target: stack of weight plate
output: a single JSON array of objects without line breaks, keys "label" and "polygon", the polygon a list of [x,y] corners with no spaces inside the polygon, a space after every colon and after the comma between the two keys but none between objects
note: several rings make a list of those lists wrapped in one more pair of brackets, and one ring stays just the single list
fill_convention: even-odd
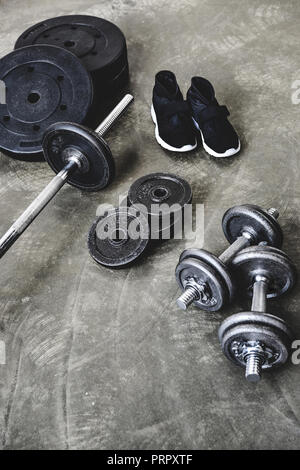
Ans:
[{"label": "stack of weight plate", "polygon": [[106,20],[96,17],[80,15],[72,15],[54,18],[43,21],[27,29],[16,41],[15,50],[0,60],[0,79],[6,90],[5,100],[0,96],[0,150],[11,156],[28,160],[42,159],[42,137],[48,126],[56,122],[67,121],[81,123],[94,128],[112,108],[129,81],[129,72],[125,37],[118,27]]},{"label": "stack of weight plate", "polygon": [[[178,234],[181,238],[185,220],[184,212],[192,200],[192,190],[188,182],[174,174],[160,173],[153,173],[141,177],[134,182],[129,189],[127,197],[118,208],[111,209],[98,217],[94,222],[89,232],[88,241],[89,252],[93,259],[100,265],[111,268],[121,268],[139,260],[154,243],[173,238],[179,228]],[[139,236],[131,236],[131,229],[138,232]]]}]

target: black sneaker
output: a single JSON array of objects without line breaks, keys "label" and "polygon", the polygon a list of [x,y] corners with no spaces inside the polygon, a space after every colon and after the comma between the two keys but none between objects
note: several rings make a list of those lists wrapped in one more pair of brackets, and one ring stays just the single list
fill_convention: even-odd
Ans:
[{"label": "black sneaker", "polygon": [[227,119],[229,112],[226,106],[220,106],[216,100],[213,86],[209,81],[201,77],[192,77],[191,86],[187,93],[187,100],[190,106],[192,113],[192,118],[196,129],[200,131],[204,149],[211,155],[215,157],[229,157],[239,152],[240,148],[240,142],[238,136],[230,123]]},{"label": "black sneaker", "polygon": [[180,152],[185,152],[190,151],[196,148],[197,142],[190,114],[190,110],[188,104],[184,100],[176,80],[174,73],[167,71],[161,71],[156,74],[155,81],[155,85],[153,89],[153,99],[151,109],[151,115],[155,125],[155,136],[158,143],[164,148],[171,151]]}]

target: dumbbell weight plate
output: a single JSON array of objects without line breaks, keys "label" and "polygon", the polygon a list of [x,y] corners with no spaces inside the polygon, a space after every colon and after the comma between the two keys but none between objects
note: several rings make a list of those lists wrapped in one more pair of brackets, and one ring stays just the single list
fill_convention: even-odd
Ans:
[{"label": "dumbbell weight plate", "polygon": [[216,311],[221,309],[224,303],[228,302],[228,290],[223,278],[214,267],[209,265],[205,260],[204,262],[194,257],[186,258],[180,261],[175,270],[176,279],[182,290],[184,290],[187,282],[191,279],[196,281],[199,284],[205,284],[205,294],[207,295],[207,299],[199,299],[194,301],[194,305],[203,310],[212,311]]},{"label": "dumbbell weight plate", "polygon": [[222,225],[225,236],[230,243],[233,243],[240,235],[241,237],[243,231],[248,231],[253,236],[257,244],[261,241],[265,241],[270,245],[280,248],[283,240],[282,230],[276,219],[258,206],[252,205],[242,205],[233,207],[226,211],[223,217]]},{"label": "dumbbell weight plate", "polygon": [[228,302],[232,301],[235,291],[234,285],[232,281],[232,276],[227,266],[217,257],[211,253],[203,249],[191,248],[183,251],[180,256],[179,263],[187,258],[194,258],[199,260],[203,263],[208,265],[211,269],[215,270],[217,279],[222,278],[225,287],[227,291],[227,295],[225,299],[221,299],[217,303],[222,302],[222,306]]},{"label": "dumbbell weight plate", "polygon": [[128,67],[126,41],[124,35],[118,27],[112,23],[101,18],[85,15],[68,15],[45,20],[27,29],[18,39],[15,45],[15,49],[28,45],[39,44],[44,44],[55,45],[64,48],[76,55],[91,74],[96,88],[98,83],[102,87],[104,82],[109,82],[115,79],[121,72],[126,65]]},{"label": "dumbbell weight plate", "polygon": [[[131,208],[122,206],[118,208],[108,211],[95,220],[90,230],[88,238],[88,248],[91,255],[96,262],[101,265],[106,267],[117,268],[125,267],[134,262],[143,255],[149,245],[149,227],[147,218],[142,214],[137,215]],[[107,231],[107,238],[102,237]]]},{"label": "dumbbell weight plate", "polygon": [[32,156],[42,157],[42,137],[46,129],[54,122],[69,120],[73,122],[82,123],[86,118],[92,103],[93,93],[91,80],[88,73],[77,57],[69,52],[54,46],[39,45],[21,48],[0,59],[0,78],[6,85],[6,104],[0,104],[0,149],[12,156],[28,159]]},{"label": "dumbbell weight plate", "polygon": [[[184,207],[192,201],[192,191],[190,185],[183,179],[173,174],[161,173],[152,173],[144,176],[135,181],[129,189],[128,194],[128,199],[129,205],[143,205],[152,225],[151,230],[152,236],[156,231],[155,227],[159,233],[159,237],[163,237],[163,233],[168,233],[172,228],[177,219],[182,216]],[[153,205],[163,205],[167,205],[160,214],[154,210]],[[170,214],[168,208],[173,206],[175,210]]]},{"label": "dumbbell weight plate", "polygon": [[43,148],[45,159],[53,170],[57,173],[62,170],[66,163],[66,160],[69,155],[69,150],[74,149],[81,152],[85,157],[87,164],[84,172],[77,171],[68,177],[68,183],[78,188],[91,191],[96,191],[104,188],[112,181],[114,174],[114,161],[109,148],[104,139],[91,130],[82,126],[71,123],[56,123],[49,127],[44,136],[43,143]]},{"label": "dumbbell weight plate", "polygon": [[244,249],[235,256],[231,263],[232,269],[239,285],[248,292],[249,295],[252,295],[252,288],[255,277],[259,275],[266,277],[269,280],[267,298],[278,297],[283,294],[293,286],[296,280],[296,268],[288,256],[283,252],[277,248],[266,246],[252,246]]},{"label": "dumbbell weight plate", "polygon": [[270,314],[250,312],[242,312],[232,315],[224,320],[219,329],[219,339],[224,353],[231,361],[240,366],[245,367],[245,362],[239,354],[239,345],[248,342],[259,342],[269,351],[269,359],[262,365],[263,369],[267,369],[285,363],[289,355],[293,336],[287,324],[281,319]]}]

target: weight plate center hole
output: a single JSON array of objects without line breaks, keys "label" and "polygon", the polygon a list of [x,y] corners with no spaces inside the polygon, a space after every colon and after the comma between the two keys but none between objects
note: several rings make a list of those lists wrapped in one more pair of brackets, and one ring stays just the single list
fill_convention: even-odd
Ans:
[{"label": "weight plate center hole", "polygon": [[71,40],[68,40],[64,42],[64,46],[68,48],[71,48],[75,46],[75,42]]},{"label": "weight plate center hole", "polygon": [[166,188],[162,187],[156,187],[151,189],[151,197],[152,201],[157,202],[161,202],[166,199],[167,199],[169,195],[169,191]]},{"label": "weight plate center hole", "polygon": [[40,99],[41,97],[39,93],[35,92],[31,92],[31,94],[30,92],[27,98],[28,102],[32,104],[36,104]]},{"label": "weight plate center hole", "polygon": [[125,230],[119,227],[112,232],[110,236],[109,241],[112,245],[117,246],[122,245],[127,242],[127,234]]}]

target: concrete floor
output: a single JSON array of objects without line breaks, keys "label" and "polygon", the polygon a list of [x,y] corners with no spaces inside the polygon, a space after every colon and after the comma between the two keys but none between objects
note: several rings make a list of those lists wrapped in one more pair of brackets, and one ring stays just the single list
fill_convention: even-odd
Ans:
[{"label": "concrete floor", "polygon": [[[87,233],[101,202],[115,203],[137,177],[155,171],[173,172],[187,179],[194,190],[194,202],[205,204],[205,247],[218,254],[227,246],[219,224],[224,210],[240,202],[278,207],[285,236],[284,248],[300,269],[299,117],[300,107],[291,102],[292,82],[300,80],[299,47],[300,5],[298,1],[222,0],[111,0],[1,0],[0,51],[2,55],[12,49],[16,38],[28,26],[45,18],[64,14],[83,13],[107,18],[119,25],[127,37],[131,75],[131,88],[136,102],[107,138],[117,161],[117,176],[112,185],[101,193],[88,194],[66,186],[39,218],[1,261],[0,337],[6,341],[7,365],[0,365],[0,425],[4,449],[297,449],[300,441],[300,366],[290,365],[266,375],[258,387],[245,383],[242,371],[224,359],[217,340],[217,330],[224,316],[247,308],[249,300],[240,301],[221,313],[209,314],[193,308],[187,315],[177,309],[174,300],[179,292],[174,277],[174,269],[180,252],[192,243],[188,241],[170,241],[154,249],[140,265],[117,272],[98,267],[88,255],[86,244]],[[154,74],[163,67],[175,71],[184,94],[193,75],[203,75],[214,83],[220,103],[227,105],[231,112],[231,120],[241,137],[243,149],[239,157],[226,160],[211,159],[201,148],[191,154],[177,155],[165,152],[157,145],[149,112]],[[52,173],[45,163],[23,163],[0,155],[0,217],[2,233],[51,178]],[[300,294],[297,288],[290,294],[268,306],[273,313],[284,315],[300,339]]]}]

